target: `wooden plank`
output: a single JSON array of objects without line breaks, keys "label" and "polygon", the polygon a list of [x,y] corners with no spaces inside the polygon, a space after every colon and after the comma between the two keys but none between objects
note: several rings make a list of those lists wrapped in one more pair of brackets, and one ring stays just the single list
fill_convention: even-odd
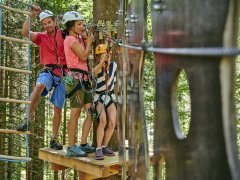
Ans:
[{"label": "wooden plank", "polygon": [[20,131],[8,129],[0,129],[0,133],[6,133],[19,134],[33,134],[29,131]]},{"label": "wooden plank", "polygon": [[0,39],[2,39],[16,42],[30,44],[34,44],[32,42],[27,40],[21,39],[10,37],[8,37],[4,35],[0,35]]},{"label": "wooden plank", "polygon": [[20,100],[16,99],[2,98],[0,98],[0,101],[10,102],[17,103],[24,103],[29,104],[32,102],[30,101]]},{"label": "wooden plank", "polygon": [[25,162],[31,161],[31,158],[25,157],[20,157],[12,156],[4,155],[0,155],[0,160],[4,160],[8,161],[9,159],[9,161],[13,160],[14,162],[14,160],[19,161],[27,161]]},{"label": "wooden plank", "polygon": [[31,12],[27,11],[25,11],[18,9],[3,5],[4,4],[0,4],[0,6],[1,8],[9,10],[15,12],[25,14],[30,16],[33,14]]},{"label": "wooden plank", "polygon": [[51,163],[51,170],[55,171],[67,169],[67,167],[63,166],[53,163]]},{"label": "wooden plank", "polygon": [[96,179],[96,177],[90,174],[89,174],[79,171],[78,174],[78,180],[91,180]]},{"label": "wooden plank", "polygon": [[0,69],[10,71],[18,72],[27,74],[31,74],[33,72],[31,71],[25,70],[14,68],[7,67],[1,66],[0,65]]},{"label": "wooden plank", "polygon": [[118,154],[117,152],[115,156],[111,157],[105,156],[104,158],[106,159],[99,161],[101,160],[95,160],[95,153],[88,154],[88,157],[67,157],[66,154],[66,148],[60,151],[59,150],[55,150],[48,148],[41,148],[39,152],[39,159],[40,159],[53,163],[57,164],[74,169],[81,172],[89,174],[93,174],[96,178],[103,177],[109,174],[113,174],[110,171],[114,172],[111,170],[111,166],[117,165],[119,164],[118,159]]}]

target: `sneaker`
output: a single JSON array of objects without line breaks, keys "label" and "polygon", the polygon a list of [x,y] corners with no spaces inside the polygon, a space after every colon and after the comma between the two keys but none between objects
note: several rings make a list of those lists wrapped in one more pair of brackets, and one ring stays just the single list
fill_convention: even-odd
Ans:
[{"label": "sneaker", "polygon": [[85,157],[88,155],[80,149],[79,150],[78,146],[75,145],[70,148],[68,146],[66,156],[81,157]]},{"label": "sneaker", "polygon": [[102,149],[96,149],[95,155],[95,159],[98,160],[103,160],[104,158],[103,154]]},{"label": "sneaker", "polygon": [[87,144],[84,146],[82,146],[82,143],[79,147],[81,150],[87,153],[91,153],[95,152],[96,148],[95,150],[95,147],[90,146],[92,145]]},{"label": "sneaker", "polygon": [[50,148],[57,150],[62,150],[63,148],[62,144],[58,143],[55,139],[51,139],[50,144]]},{"label": "sneaker", "polygon": [[30,123],[28,127],[27,124],[28,123],[22,123],[24,124],[19,124],[17,127],[17,131],[27,131],[27,126],[29,131],[30,127]]},{"label": "sneaker", "polygon": [[113,152],[109,147],[106,146],[102,148],[103,155],[110,156],[115,156],[114,150]]}]

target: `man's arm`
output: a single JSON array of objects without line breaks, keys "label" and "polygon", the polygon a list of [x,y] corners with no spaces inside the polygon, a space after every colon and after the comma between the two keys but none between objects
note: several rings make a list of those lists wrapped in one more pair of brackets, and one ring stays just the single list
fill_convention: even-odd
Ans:
[{"label": "man's arm", "polygon": [[[42,11],[40,7],[38,6],[33,5],[31,10],[32,14],[30,17],[30,28],[31,30],[32,22],[33,20],[35,16],[36,16]],[[28,18],[27,18],[23,25],[22,30],[22,35],[26,37],[28,37],[29,29],[29,23],[28,25],[29,21]],[[37,37],[37,35],[33,32],[30,31],[30,39],[31,41],[35,41]]]}]

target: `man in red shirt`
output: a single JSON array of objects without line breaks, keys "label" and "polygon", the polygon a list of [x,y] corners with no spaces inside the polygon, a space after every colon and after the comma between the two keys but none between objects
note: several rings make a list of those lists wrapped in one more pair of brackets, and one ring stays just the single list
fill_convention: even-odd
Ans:
[{"label": "man in red shirt", "polygon": [[[50,142],[50,147],[54,149],[60,150],[64,147],[56,141],[61,121],[62,112],[62,108],[64,104],[65,98],[65,85],[62,76],[66,67],[66,61],[64,52],[63,39],[61,34],[61,30],[57,29],[56,22],[54,16],[52,12],[47,10],[42,11],[40,7],[33,5],[32,8],[32,14],[30,17],[30,25],[34,17],[38,15],[45,31],[43,32],[32,32],[31,30],[29,35],[28,18],[23,25],[22,32],[23,35],[30,38],[30,40],[36,44],[40,49],[40,64],[44,66],[39,75],[34,88],[30,96],[31,103],[28,108],[28,111],[25,118],[26,122],[28,116],[31,123],[32,116],[40,100],[40,96],[46,96],[53,88],[53,92],[50,100],[54,107],[53,127],[52,138]],[[28,129],[27,122],[18,125],[17,130],[20,131],[25,131]]]}]

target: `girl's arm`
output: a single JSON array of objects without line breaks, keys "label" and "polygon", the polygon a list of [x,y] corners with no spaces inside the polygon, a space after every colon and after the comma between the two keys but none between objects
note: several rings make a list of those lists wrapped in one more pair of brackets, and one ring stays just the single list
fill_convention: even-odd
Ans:
[{"label": "girl's arm", "polygon": [[100,57],[100,62],[95,66],[93,70],[95,78],[96,76],[97,78],[97,75],[100,71],[101,70],[103,65],[104,65],[104,63],[109,61],[109,58],[111,58],[110,54],[105,54]]},{"label": "girl's arm", "polygon": [[82,49],[80,45],[76,42],[73,43],[71,47],[73,51],[78,57],[80,59],[84,61],[86,61],[88,57],[91,52],[91,45],[94,40],[94,36],[92,34],[85,40],[86,44],[86,47],[85,51]]}]

